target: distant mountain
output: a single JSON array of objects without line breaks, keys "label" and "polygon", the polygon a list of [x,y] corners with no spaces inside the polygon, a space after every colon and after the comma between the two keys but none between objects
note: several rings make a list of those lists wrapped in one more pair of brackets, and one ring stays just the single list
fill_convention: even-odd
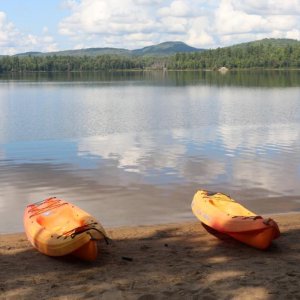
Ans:
[{"label": "distant mountain", "polygon": [[106,47],[104,48],[89,48],[85,49],[69,50],[53,52],[43,53],[43,55],[48,55],[67,56],[93,56],[110,54],[111,55],[125,55],[125,56],[130,54],[130,51],[126,49],[118,48],[110,48]]},{"label": "distant mountain", "polygon": [[27,52],[14,55],[17,56],[22,57],[29,56],[39,56],[44,54],[41,52],[36,52],[30,51],[32,52]]},{"label": "distant mountain", "polygon": [[62,51],[48,52],[27,52],[14,55],[19,57],[30,56],[55,56],[53,55],[60,56],[93,56],[109,54],[112,55],[123,55],[127,56],[130,55],[130,50],[125,49],[111,48],[85,48],[87,49],[66,50]]},{"label": "distant mountain", "polygon": [[[86,56],[111,55],[116,55],[129,57],[138,56],[150,56],[154,57],[165,56],[169,56],[177,53],[181,53],[202,52],[210,49],[204,49],[192,47],[182,42],[178,41],[168,41],[170,42],[165,42],[155,45],[149,46],[139,49],[130,50],[121,48],[111,48],[107,47],[101,48],[88,48],[84,49],[68,50],[52,52],[27,52],[14,55],[21,57],[27,56]],[[295,46],[300,45],[300,41],[292,39],[283,39],[267,38],[265,39],[237,44],[230,46],[220,48],[218,49],[239,48],[246,48],[250,46],[267,45],[276,47]]]},{"label": "distant mountain", "polygon": [[192,47],[182,42],[165,42],[157,45],[150,46],[142,48],[142,49],[133,50],[130,52],[134,55],[139,56],[146,56],[144,55],[150,56],[154,56],[152,55],[158,56],[169,55],[181,52],[181,53],[186,52],[184,53],[195,52],[199,52],[205,50]]},{"label": "distant mountain", "polygon": [[205,50],[192,47],[182,42],[165,42],[157,45],[148,46],[141,49],[130,50],[126,49],[118,48],[92,48],[72,50],[68,50],[53,52],[29,52],[17,54],[15,56],[23,57],[26,56],[54,56],[52,55],[61,56],[93,56],[109,54],[110,55],[133,56],[168,56],[180,52],[187,52],[185,53],[194,52],[199,52]]},{"label": "distant mountain", "polygon": [[267,38],[259,40],[253,41],[252,41],[244,43],[236,44],[228,47],[231,48],[236,47],[241,48],[248,47],[252,45],[254,46],[263,45],[269,45],[273,46],[278,47],[295,46],[300,45],[300,41],[294,39],[290,39],[276,38],[278,39],[272,38]]}]

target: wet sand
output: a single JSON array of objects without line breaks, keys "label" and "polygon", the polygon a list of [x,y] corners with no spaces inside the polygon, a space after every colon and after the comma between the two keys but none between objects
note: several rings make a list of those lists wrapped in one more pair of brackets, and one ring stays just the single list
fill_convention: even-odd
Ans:
[{"label": "wet sand", "polygon": [[300,299],[300,213],[272,216],[278,223],[282,233],[267,251],[260,251],[239,243],[229,238],[221,240],[207,233],[199,222],[182,223],[165,225],[132,227],[107,229],[114,242],[110,245],[100,242],[100,255],[94,263],[81,262],[73,258],[53,258],[45,256],[33,249],[27,240],[24,233],[5,235],[0,235],[0,299],[144,299],[290,299]]}]

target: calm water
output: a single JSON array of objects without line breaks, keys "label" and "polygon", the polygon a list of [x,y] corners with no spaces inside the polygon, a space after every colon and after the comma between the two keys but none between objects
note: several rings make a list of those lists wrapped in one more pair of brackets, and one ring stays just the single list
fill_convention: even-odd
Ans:
[{"label": "calm water", "polygon": [[74,203],[94,214],[106,226],[132,225],[195,220],[189,207],[195,190],[202,188],[227,193],[258,213],[271,213],[300,211],[300,72],[231,72],[224,75],[213,72],[152,72],[72,74],[41,74],[0,76],[0,232],[22,231],[22,215],[26,205],[50,196],[61,197]]}]

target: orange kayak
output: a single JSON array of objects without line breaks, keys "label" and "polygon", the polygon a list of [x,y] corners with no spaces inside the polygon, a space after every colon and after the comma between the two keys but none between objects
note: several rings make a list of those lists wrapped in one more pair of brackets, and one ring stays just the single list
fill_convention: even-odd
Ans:
[{"label": "orange kayak", "polygon": [[261,216],[259,216],[247,209],[225,194],[219,193],[210,193],[201,189],[194,196],[192,203],[192,210],[195,216],[204,224],[210,228],[218,232],[226,234],[243,243],[259,249],[267,249],[270,245],[272,241],[280,236],[280,232],[277,223],[270,218],[266,219]]},{"label": "orange kayak", "polygon": [[45,254],[51,256],[61,256],[71,254],[85,260],[91,261],[95,260],[98,254],[97,240],[103,239],[107,240],[107,236],[104,229],[99,222],[89,214],[76,206],[70,203],[55,197],[52,197],[37,203],[31,204],[26,207],[24,215],[24,225],[27,238],[36,249]]}]

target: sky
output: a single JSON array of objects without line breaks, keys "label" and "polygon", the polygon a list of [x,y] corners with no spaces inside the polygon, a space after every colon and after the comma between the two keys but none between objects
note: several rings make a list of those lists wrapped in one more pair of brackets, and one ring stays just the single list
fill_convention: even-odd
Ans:
[{"label": "sky", "polygon": [[12,54],[30,51],[40,51],[44,52],[95,47],[109,47],[135,49],[167,41],[181,41],[198,48],[215,48],[266,38],[290,38],[300,40],[300,0],[211,0],[207,1],[199,0],[25,0],[0,0],[0,55]]}]

